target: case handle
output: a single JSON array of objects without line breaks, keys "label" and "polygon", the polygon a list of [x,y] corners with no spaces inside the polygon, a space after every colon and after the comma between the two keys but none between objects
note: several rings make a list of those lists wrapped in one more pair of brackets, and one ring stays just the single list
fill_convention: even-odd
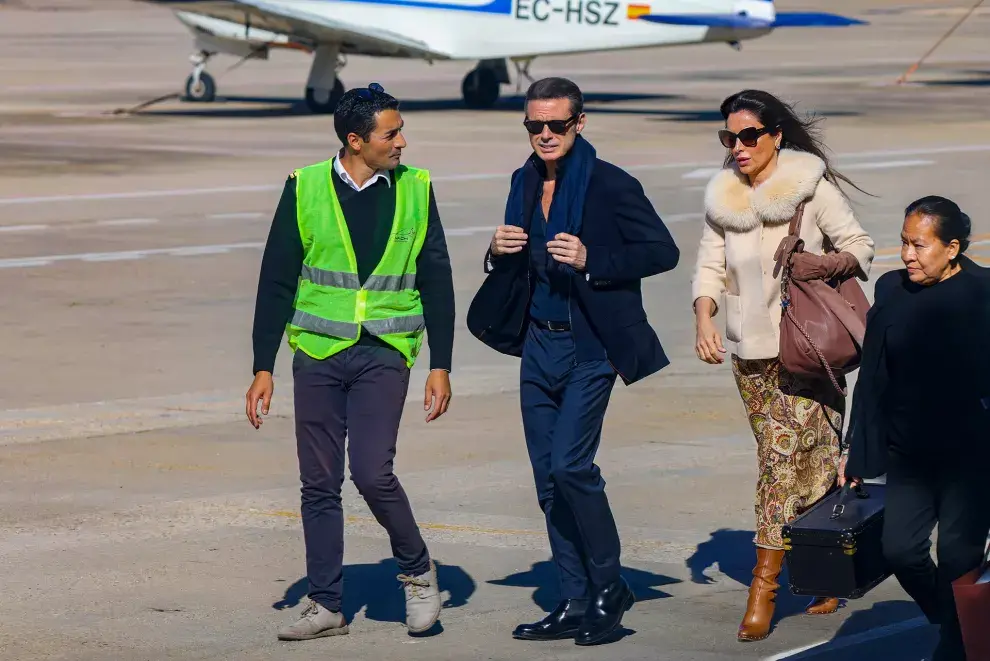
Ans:
[{"label": "case handle", "polygon": [[853,483],[848,480],[842,489],[838,503],[833,507],[833,511],[830,520],[838,519],[843,513],[846,505],[850,498],[850,493],[855,492],[857,498],[862,499],[869,498],[869,493],[865,491],[860,483]]}]

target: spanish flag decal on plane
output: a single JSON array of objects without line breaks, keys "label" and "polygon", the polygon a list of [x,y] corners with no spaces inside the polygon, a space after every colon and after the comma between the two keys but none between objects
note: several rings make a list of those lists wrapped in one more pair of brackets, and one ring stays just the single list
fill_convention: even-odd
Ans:
[{"label": "spanish flag decal on plane", "polygon": [[648,15],[652,7],[648,4],[639,4],[631,3],[627,5],[627,19],[637,19],[643,15]]}]

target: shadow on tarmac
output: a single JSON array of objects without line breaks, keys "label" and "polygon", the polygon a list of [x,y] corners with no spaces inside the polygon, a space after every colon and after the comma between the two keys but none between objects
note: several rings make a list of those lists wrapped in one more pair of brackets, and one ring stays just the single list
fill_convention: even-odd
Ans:
[{"label": "shadow on tarmac", "polygon": [[[847,601],[843,600],[839,613],[827,617],[843,619],[832,640],[785,657],[778,655],[769,658],[775,661],[852,661],[923,661],[937,643],[937,629],[921,619],[921,610],[910,600],[878,602],[869,608],[849,613]],[[717,564],[722,574],[744,587],[749,587],[755,562],[754,532],[746,530],[719,529],[710,533],[710,538],[698,545],[696,551],[685,563],[691,574],[691,581],[698,584],[710,584],[716,581],[704,572]],[[781,575],[773,624],[774,628],[783,620],[803,613],[810,598],[792,594],[787,588],[789,583],[786,562]],[[739,607],[741,618],[746,599],[742,596]]]},{"label": "shadow on tarmac", "polygon": [[[532,598],[535,604],[548,613],[559,604],[559,595],[557,571],[553,561],[542,561],[534,564],[529,571],[513,574],[502,579],[488,581],[489,584],[502,586],[535,588]],[[653,588],[680,582],[681,580],[629,567],[623,567],[621,573],[628,583],[638,602],[670,597],[668,593]]]},{"label": "shadow on tarmac", "polygon": [[[343,569],[343,603],[342,610],[349,623],[357,613],[365,607],[365,618],[377,621],[405,623],[405,602],[401,587],[396,578],[400,571],[392,557],[375,564],[346,565]],[[441,596],[449,595],[443,603],[443,609],[462,607],[467,604],[476,587],[474,579],[459,566],[443,564],[437,561],[436,565]],[[282,599],[272,604],[272,609],[285,610],[296,607],[305,599],[309,589],[308,581],[305,577],[298,580],[286,589]],[[426,634],[440,633],[432,630]]]},{"label": "shadow on tarmac", "polygon": [[767,659],[775,661],[928,661],[938,641],[938,628],[929,624],[912,601],[888,601],[875,604],[870,608],[852,613],[830,641],[790,654],[778,654]]}]

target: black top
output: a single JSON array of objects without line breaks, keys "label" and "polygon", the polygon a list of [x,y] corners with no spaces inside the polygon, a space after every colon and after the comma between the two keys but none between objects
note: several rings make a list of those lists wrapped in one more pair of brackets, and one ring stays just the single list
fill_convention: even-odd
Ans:
[{"label": "black top", "polygon": [[[297,223],[296,204],[296,179],[291,175],[287,180],[273,220],[262,260],[253,328],[254,371],[272,371],[285,328],[291,317],[303,259],[303,246]],[[451,265],[433,190],[431,185],[426,238],[417,260],[416,286],[421,295],[430,354],[430,368],[451,370],[455,310]],[[396,200],[395,187],[381,180],[359,192],[350,187],[333,171],[332,180],[351,238],[361,283],[372,273],[384,254],[393,220]],[[360,333],[358,344],[390,346],[367,333]]]},{"label": "black top", "polygon": [[546,243],[553,238],[546,236],[547,222],[539,198],[534,208],[533,217],[530,225],[529,240],[530,262],[535,282],[529,314],[534,318],[542,321],[569,322],[569,276],[558,270],[547,270],[548,261],[554,259],[547,250]]},{"label": "black top", "polygon": [[888,451],[921,456],[928,460],[976,456],[976,450],[990,451],[990,353],[983,347],[990,334],[990,282],[987,271],[964,257],[962,271],[939,283],[925,287],[911,283],[905,270],[889,272],[879,278],[875,288],[875,301],[868,315],[862,359],[852,403],[848,436],[849,456],[845,476],[872,479],[886,472]]},{"label": "black top", "polygon": [[905,293],[898,303],[899,319],[886,328],[886,365],[889,375],[889,385],[883,397],[882,405],[889,421],[889,445],[900,453],[914,454],[938,444],[952,443],[959,439],[945,438],[976,412],[982,397],[990,394],[979,391],[978,381],[983,375],[974,373],[980,363],[978,354],[983,354],[988,330],[985,322],[987,303],[978,277],[966,270],[930,286],[917,285],[904,278],[902,286]]}]

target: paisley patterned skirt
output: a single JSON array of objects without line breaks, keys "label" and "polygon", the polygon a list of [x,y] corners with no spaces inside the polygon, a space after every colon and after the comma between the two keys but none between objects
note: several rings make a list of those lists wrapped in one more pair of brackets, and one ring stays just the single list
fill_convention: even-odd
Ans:
[{"label": "paisley patterned skirt", "polygon": [[840,453],[840,439],[845,411],[845,398],[833,388],[830,382],[808,382],[784,370],[777,358],[745,360],[732,355],[733,375],[746,408],[751,427],[756,438],[759,475],[756,498],[757,530],[755,540],[757,546],[774,549],[782,549],[781,527],[821,499],[835,485]]}]

